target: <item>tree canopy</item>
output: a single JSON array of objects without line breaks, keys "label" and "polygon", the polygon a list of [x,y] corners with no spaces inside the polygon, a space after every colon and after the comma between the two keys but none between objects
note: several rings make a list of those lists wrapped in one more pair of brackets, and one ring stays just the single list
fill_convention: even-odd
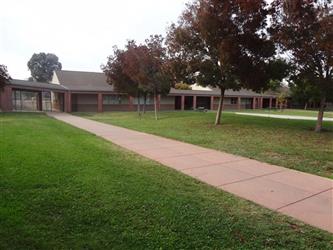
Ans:
[{"label": "tree canopy", "polygon": [[314,97],[319,96],[320,102],[317,125],[315,130],[319,132],[321,130],[324,110],[327,101],[333,101],[333,15],[332,0],[310,0],[306,1],[300,0],[275,0],[273,3],[273,17],[272,34],[282,53],[287,56],[294,69],[293,76],[296,80],[294,84],[300,88],[307,88],[307,93]]},{"label": "tree canopy", "polygon": [[[138,83],[134,81],[125,73],[126,63],[125,59],[128,52],[119,48],[115,46],[113,48],[113,54],[109,56],[105,65],[102,65],[102,69],[105,74],[107,78],[107,82],[111,85],[113,85],[116,91],[122,93],[127,93],[132,96],[139,96],[140,90]],[[134,42],[128,42],[127,47],[133,45],[130,45]]]},{"label": "tree canopy", "polygon": [[191,85],[188,84],[183,82],[180,82],[175,84],[175,89],[184,90],[190,90],[192,89]]},{"label": "tree canopy", "polygon": [[27,64],[32,76],[34,80],[41,82],[48,82],[52,80],[53,72],[57,70],[61,70],[62,66],[63,65],[59,62],[59,58],[55,55],[51,53],[42,53],[44,52],[36,54],[35,52]]},{"label": "tree canopy", "polygon": [[121,50],[115,47],[113,55],[109,57],[106,65],[102,67],[103,71],[107,75],[108,83],[114,85],[116,89],[138,97],[138,101],[140,100],[140,96],[145,96],[149,94],[154,96],[154,102],[156,118],[157,118],[157,96],[160,94],[165,94],[169,92],[172,83],[172,79],[169,74],[166,62],[166,51],[163,45],[163,39],[160,35],[155,35],[146,40],[144,44],[137,45],[134,41],[129,41],[126,46],[125,50]]},{"label": "tree canopy", "polygon": [[[272,77],[272,71],[275,67],[275,47],[266,32],[268,11],[266,1],[262,0],[245,1],[239,0],[231,0],[227,1],[215,0],[197,0],[187,5],[186,9],[181,16],[177,24],[173,24],[169,29],[167,38],[167,42],[170,54],[173,58],[174,68],[179,70],[174,74],[179,78],[176,80],[194,81],[203,86],[208,86],[219,88],[221,91],[220,101],[215,124],[220,124],[221,116],[225,89],[229,89],[238,90],[242,88],[249,88],[254,90],[261,91],[268,88],[268,84]],[[178,79],[183,75],[183,79]],[[278,76],[279,79],[284,76]]]},{"label": "tree canopy", "polygon": [[317,88],[306,79],[299,78],[296,76],[292,76],[292,80],[291,78],[289,85],[291,94],[291,99],[299,105],[304,105],[304,109],[307,109],[309,104],[318,103],[320,102],[320,93],[319,93]]},{"label": "tree canopy", "polygon": [[7,67],[4,65],[0,64],[0,89],[3,88],[3,87],[7,81],[9,81],[11,78],[7,70]]}]

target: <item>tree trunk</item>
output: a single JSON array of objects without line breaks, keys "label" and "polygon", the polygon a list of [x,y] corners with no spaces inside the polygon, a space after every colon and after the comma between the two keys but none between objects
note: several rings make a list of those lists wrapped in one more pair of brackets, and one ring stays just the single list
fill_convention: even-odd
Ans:
[{"label": "tree trunk", "polygon": [[304,108],[304,110],[307,110],[308,104],[308,102],[306,102]]},{"label": "tree trunk", "polygon": [[143,110],[143,114],[147,113],[146,112],[146,106],[147,98],[147,94],[144,94],[143,98],[144,96]]},{"label": "tree trunk", "polygon": [[154,108],[155,116],[155,120],[158,120],[157,107],[157,99],[156,90],[154,93]]},{"label": "tree trunk", "polygon": [[141,119],[141,109],[140,98],[140,94],[137,95],[137,101],[138,99],[137,104],[137,109],[138,115]]},{"label": "tree trunk", "polygon": [[280,112],[282,112],[283,106],[283,102],[281,100],[279,103],[280,108]]},{"label": "tree trunk", "polygon": [[323,97],[320,102],[320,105],[317,119],[317,123],[315,128],[315,132],[321,132],[322,128],[323,119],[324,115],[324,112],[326,103],[326,99],[327,98]]},{"label": "tree trunk", "polygon": [[221,92],[218,108],[216,116],[215,125],[217,125],[221,124],[221,118],[223,106],[225,91],[225,89],[223,88],[221,88]]}]

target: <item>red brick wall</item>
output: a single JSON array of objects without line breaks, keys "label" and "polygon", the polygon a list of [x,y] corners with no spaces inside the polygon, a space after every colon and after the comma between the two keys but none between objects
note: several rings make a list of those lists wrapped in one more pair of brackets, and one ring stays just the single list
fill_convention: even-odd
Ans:
[{"label": "red brick wall", "polygon": [[[224,104],[223,107],[224,110],[234,110],[238,109],[239,105],[238,107],[238,104]],[[241,109],[245,109],[246,107],[246,105],[245,104],[241,104],[240,107]],[[214,104],[214,110],[217,110],[218,108],[218,104]]]},{"label": "red brick wall", "polygon": [[5,112],[12,111],[12,88],[8,86],[4,86],[2,90],[0,90],[0,109]]},{"label": "red brick wall", "polygon": [[121,111],[132,111],[131,108],[132,107],[128,104],[104,104],[103,107],[103,112]]},{"label": "red brick wall", "polygon": [[[135,104],[131,106],[130,104],[104,104],[103,106],[103,110],[104,112],[121,111],[136,111],[137,109],[137,105],[135,105]],[[160,104],[160,110],[168,111],[169,110],[174,110],[174,104]],[[154,105],[152,104],[150,104],[145,106],[146,111],[153,111],[154,109]],[[141,105],[141,110],[143,107],[143,105]]]}]

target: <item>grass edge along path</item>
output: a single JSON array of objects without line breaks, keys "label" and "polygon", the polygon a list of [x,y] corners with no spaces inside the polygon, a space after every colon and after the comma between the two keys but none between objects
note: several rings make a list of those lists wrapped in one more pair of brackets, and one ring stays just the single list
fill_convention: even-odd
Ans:
[{"label": "grass edge along path", "polygon": [[127,112],[113,112],[109,113],[80,113],[74,114],[87,118],[101,122],[123,127],[185,142],[230,153],[289,168],[333,179],[333,122],[324,122],[325,131],[321,133],[314,133],[312,130],[316,121],[289,120],[261,117],[242,116],[231,113],[225,112],[222,118],[222,125],[216,127],[213,125],[214,119],[214,113],[188,112],[160,112],[160,120],[156,121],[152,118],[152,113],[148,112],[140,120],[135,113]]},{"label": "grass edge along path", "polygon": [[[252,113],[267,114],[282,115],[301,116],[305,116],[317,118],[318,114],[318,110],[314,110],[294,109],[282,109],[284,110],[276,109],[243,109],[235,112],[248,113]],[[327,118],[333,118],[333,111],[325,111],[324,113],[324,117]]]}]

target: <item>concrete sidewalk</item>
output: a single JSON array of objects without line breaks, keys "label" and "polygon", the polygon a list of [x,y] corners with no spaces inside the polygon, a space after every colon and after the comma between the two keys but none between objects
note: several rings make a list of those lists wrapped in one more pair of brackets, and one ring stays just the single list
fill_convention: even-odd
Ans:
[{"label": "concrete sidewalk", "polygon": [[[294,115],[279,115],[271,114],[253,113],[247,113],[237,112],[235,113],[239,115],[254,116],[260,117],[277,118],[282,119],[299,120],[309,120],[316,121],[317,119],[317,117],[302,116]],[[333,121],[333,118],[329,118],[325,117],[324,116],[323,121]]]},{"label": "concrete sidewalk", "polygon": [[51,113],[47,115],[97,135],[118,145],[172,168],[206,183],[271,209],[290,216],[319,228],[333,233],[333,180],[264,163],[254,160],[173,140],[94,121],[64,113]]}]

